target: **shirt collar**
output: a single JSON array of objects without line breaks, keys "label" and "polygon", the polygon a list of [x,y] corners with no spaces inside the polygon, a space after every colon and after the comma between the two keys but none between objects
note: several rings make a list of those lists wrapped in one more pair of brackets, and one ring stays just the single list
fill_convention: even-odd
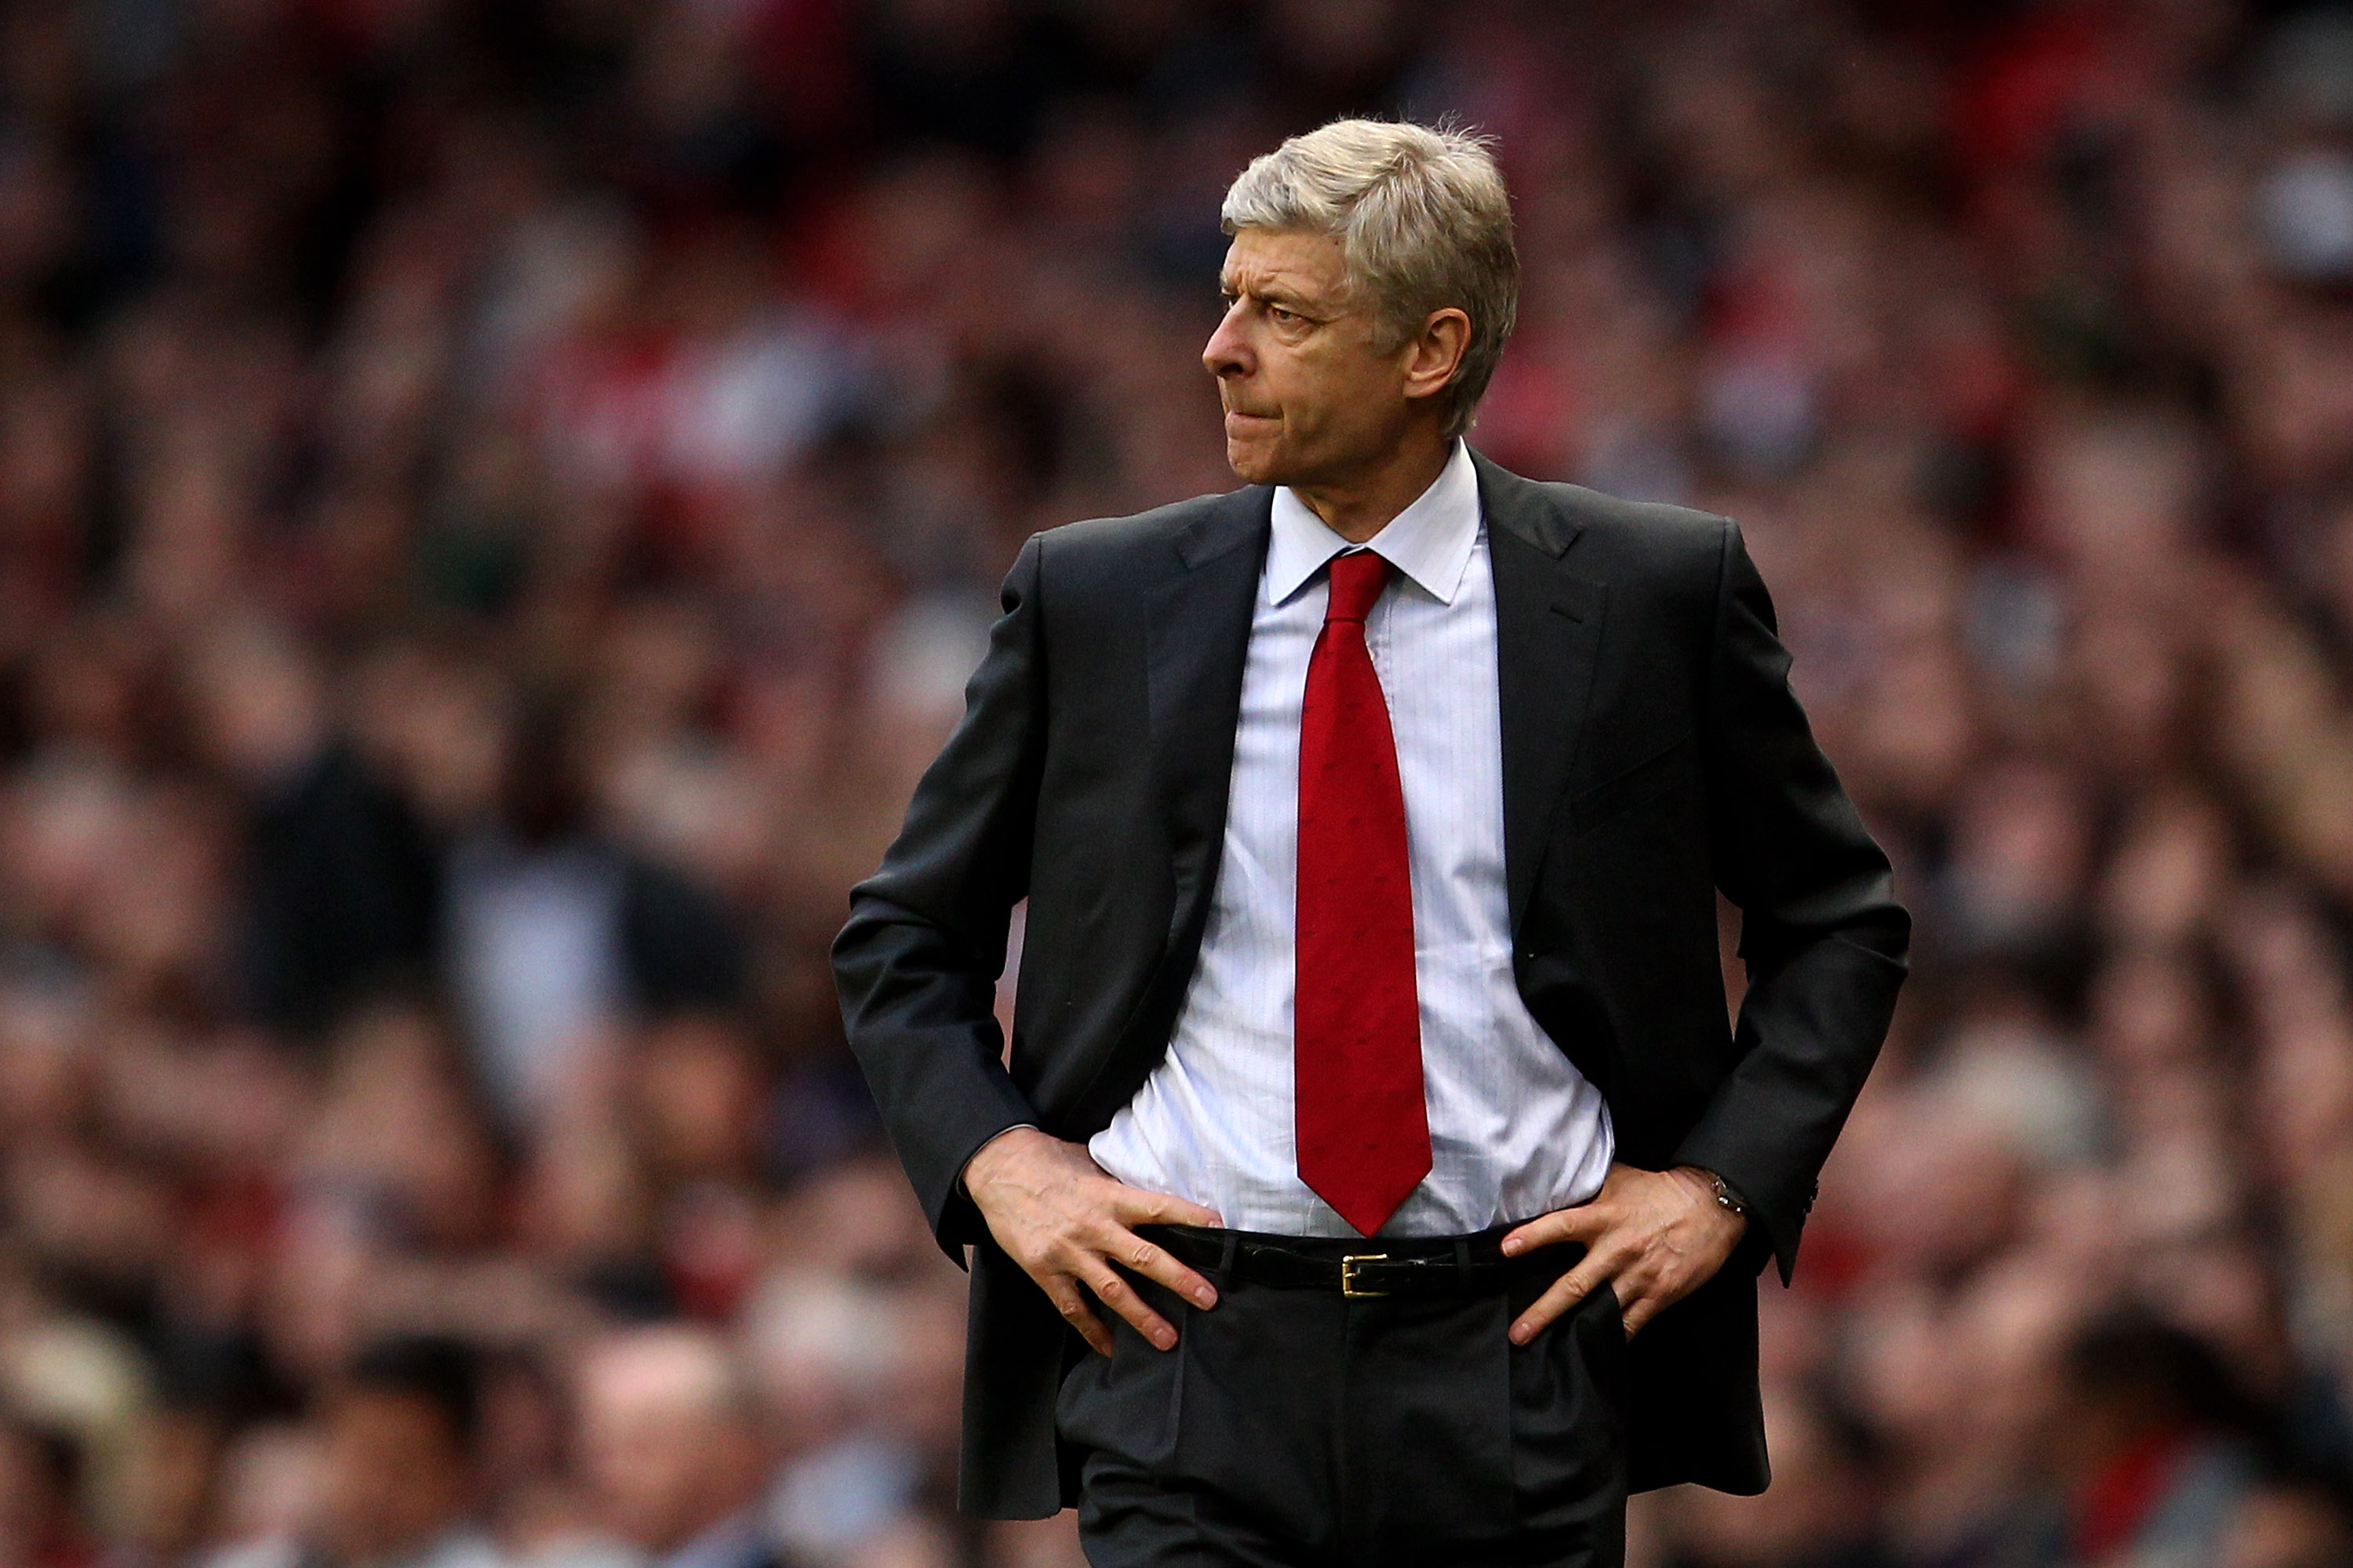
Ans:
[{"label": "shirt collar", "polygon": [[[1460,589],[1477,541],[1481,519],[1476,471],[1464,441],[1456,440],[1450,461],[1426,491],[1381,529],[1365,546],[1378,554],[1440,603],[1451,604]],[[1275,490],[1271,511],[1271,538],[1265,576],[1270,602],[1280,605],[1299,592],[1329,560],[1352,547],[1287,486]]]}]

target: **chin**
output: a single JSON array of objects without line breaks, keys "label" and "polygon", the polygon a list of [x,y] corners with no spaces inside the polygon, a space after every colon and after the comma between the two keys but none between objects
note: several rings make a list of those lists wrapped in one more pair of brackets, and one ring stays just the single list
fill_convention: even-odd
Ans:
[{"label": "chin", "polygon": [[1227,459],[1231,471],[1247,484],[1279,484],[1286,482],[1284,468],[1278,454],[1262,445],[1229,440],[1227,444]]}]

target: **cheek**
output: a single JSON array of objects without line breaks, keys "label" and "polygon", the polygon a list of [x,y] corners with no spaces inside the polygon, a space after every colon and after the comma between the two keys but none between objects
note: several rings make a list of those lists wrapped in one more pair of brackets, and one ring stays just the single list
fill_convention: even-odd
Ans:
[{"label": "cheek", "polygon": [[1335,432],[1352,430],[1380,423],[1384,406],[1396,397],[1393,383],[1384,380],[1379,364],[1368,364],[1361,353],[1344,352],[1337,345],[1321,352],[1300,355],[1292,371],[1304,428]]},{"label": "cheek", "polygon": [[1316,429],[1330,421],[1335,397],[1330,367],[1320,363],[1316,355],[1293,348],[1266,356],[1264,381],[1283,413],[1285,433],[1292,435]]}]

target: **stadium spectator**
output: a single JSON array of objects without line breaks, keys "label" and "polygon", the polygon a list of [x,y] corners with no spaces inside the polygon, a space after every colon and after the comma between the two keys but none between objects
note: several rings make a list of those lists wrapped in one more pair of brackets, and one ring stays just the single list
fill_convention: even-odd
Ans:
[{"label": "stadium spectator", "polygon": [[767,1467],[752,1390],[733,1351],[721,1337],[706,1330],[663,1326],[622,1331],[583,1351],[577,1372],[584,1467],[610,1529],[661,1568],[776,1568],[777,1560],[758,1510]]},{"label": "stadium spectator", "polygon": [[473,1357],[463,1346],[443,1340],[406,1336],[366,1345],[327,1390],[318,1421],[311,1496],[296,1528],[216,1559],[216,1568],[495,1568],[501,1560],[479,1524],[475,1467],[479,1412]]}]

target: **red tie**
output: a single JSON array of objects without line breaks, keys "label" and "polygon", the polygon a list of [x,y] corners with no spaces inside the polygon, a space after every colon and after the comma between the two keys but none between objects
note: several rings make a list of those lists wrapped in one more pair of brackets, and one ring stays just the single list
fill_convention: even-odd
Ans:
[{"label": "red tie", "polygon": [[1431,1162],[1421,1063],[1406,821],[1389,712],[1366,643],[1364,620],[1387,582],[1390,565],[1377,555],[1359,551],[1330,562],[1328,613],[1309,664],[1302,717],[1296,912],[1295,1074],[1297,1160],[1302,1180],[1362,1234],[1372,1235],[1430,1171]]}]

